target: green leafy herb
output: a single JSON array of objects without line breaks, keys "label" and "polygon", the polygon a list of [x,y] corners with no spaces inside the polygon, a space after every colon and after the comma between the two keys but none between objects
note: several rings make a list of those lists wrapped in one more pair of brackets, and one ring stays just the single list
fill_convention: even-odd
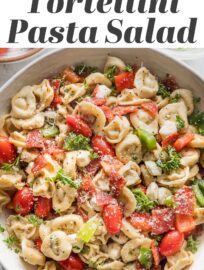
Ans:
[{"label": "green leafy herb", "polygon": [[117,92],[115,86],[113,86],[112,85],[111,90],[110,96],[117,96]]},{"label": "green leafy herb", "polygon": [[152,253],[150,249],[149,248],[141,247],[139,251],[139,254],[138,259],[140,263],[144,268],[145,266],[145,269],[150,269],[152,267],[153,261]]},{"label": "green leafy herb", "polygon": [[48,138],[53,138],[59,134],[59,128],[57,126],[53,125],[48,125],[50,126],[47,126],[42,129],[42,133],[43,137]]},{"label": "green leafy herb", "polygon": [[178,131],[184,128],[185,127],[185,123],[183,119],[178,115],[176,117],[176,123]]},{"label": "green leafy herb", "polygon": [[6,230],[5,229],[1,224],[0,226],[0,233],[2,233]]},{"label": "green leafy herb", "polygon": [[178,153],[176,151],[173,147],[169,146],[166,151],[161,155],[161,159],[156,162],[157,166],[159,166],[164,172],[168,174],[175,170],[179,168],[181,161],[181,155]]},{"label": "green leafy herb", "polygon": [[170,102],[171,103],[175,103],[179,102],[179,101],[181,97],[181,95],[179,94],[177,94],[173,97],[171,97]]},{"label": "green leafy herb", "polygon": [[128,72],[132,72],[132,66],[131,65],[127,65],[124,67],[124,71]]},{"label": "green leafy herb", "polygon": [[38,226],[42,224],[44,222],[43,219],[41,219],[35,215],[34,214],[30,214],[27,218],[29,222],[36,226]]},{"label": "green leafy herb", "polygon": [[187,240],[187,249],[191,251],[192,253],[196,253],[197,249],[198,249],[199,241],[196,237],[193,237],[192,235],[188,237]]},{"label": "green leafy herb", "polygon": [[76,66],[75,67],[74,71],[79,75],[85,77],[86,77],[92,73],[97,72],[98,68],[97,70],[97,67],[88,66],[84,64],[80,64]]},{"label": "green leafy herb", "polygon": [[1,165],[1,169],[6,171],[10,171],[15,167],[19,167],[20,161],[20,155],[18,155],[18,156],[14,162],[12,163],[4,163]]},{"label": "green leafy herb", "polygon": [[167,88],[163,83],[159,82],[159,86],[158,95],[162,95],[161,96],[163,99],[167,97],[170,97],[170,92]]},{"label": "green leafy herb", "polygon": [[84,242],[87,243],[91,240],[95,233],[97,229],[100,224],[100,221],[98,219],[94,218],[91,219],[85,223],[78,233],[77,232],[77,237]]},{"label": "green leafy herb", "polygon": [[117,67],[118,66],[114,65],[110,67],[106,70],[106,71],[104,75],[109,79],[111,79],[109,80],[113,79],[117,72]]},{"label": "green leafy herb", "polygon": [[189,122],[190,124],[195,126],[198,130],[198,132],[200,135],[204,135],[204,112],[196,112],[198,113],[194,113],[191,117],[190,115]]},{"label": "green leafy herb", "polygon": [[132,191],[135,197],[137,202],[137,207],[135,208],[139,211],[149,212],[149,211],[155,207],[155,202],[149,199],[142,190],[138,189],[133,189]]},{"label": "green leafy herb", "polygon": [[16,246],[19,242],[19,240],[16,236],[12,236],[12,235],[7,238],[8,239],[3,240],[6,244],[9,249],[11,249]]},{"label": "green leafy herb", "polygon": [[64,185],[68,184],[71,187],[77,189],[79,188],[81,183],[78,181],[74,181],[70,176],[65,173],[63,169],[60,169],[57,173],[57,175],[55,177],[51,178],[47,178],[48,181],[51,181],[55,182],[59,181],[63,183]]},{"label": "green leafy herb", "polygon": [[175,204],[174,197],[172,196],[168,196],[165,200],[165,205],[170,208],[175,208],[176,206],[176,202]]},{"label": "green leafy herb", "polygon": [[93,160],[99,158],[99,156],[96,152],[92,151],[90,151],[90,159]]},{"label": "green leafy herb", "polygon": [[89,142],[90,142],[89,138],[86,137],[80,134],[78,135],[72,132],[70,133],[69,133],[65,140],[64,147],[64,149],[69,151],[80,150],[89,150],[90,148]]}]

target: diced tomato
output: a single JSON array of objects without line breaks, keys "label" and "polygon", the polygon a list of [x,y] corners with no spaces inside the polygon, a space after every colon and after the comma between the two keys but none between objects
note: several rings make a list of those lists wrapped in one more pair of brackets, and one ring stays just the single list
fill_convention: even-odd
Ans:
[{"label": "diced tomato", "polygon": [[0,48],[0,54],[4,54],[4,53],[8,52],[9,48]]},{"label": "diced tomato", "polygon": [[106,104],[106,99],[104,98],[91,98],[91,102],[98,106],[101,106]]},{"label": "diced tomato", "polygon": [[17,154],[15,146],[11,143],[9,141],[7,137],[0,136],[0,164],[5,163],[13,163],[16,158]]},{"label": "diced tomato", "polygon": [[41,218],[45,218],[48,217],[51,211],[52,207],[52,199],[50,199],[42,197],[38,197],[34,207],[34,211],[37,216]]},{"label": "diced tomato", "polygon": [[185,134],[176,140],[176,141],[173,145],[173,147],[177,150],[175,151],[179,152],[189,144],[194,138],[194,134],[188,133]]},{"label": "diced tomato", "polygon": [[121,175],[115,170],[112,169],[109,174],[109,179],[111,191],[113,192],[114,196],[118,197],[121,193],[126,183],[126,182],[125,178]]},{"label": "diced tomato", "polygon": [[54,156],[52,157],[57,157],[65,152],[64,150],[60,148],[56,145],[56,141],[51,139],[44,139],[44,150],[40,153],[43,154],[48,154]]},{"label": "diced tomato", "polygon": [[41,250],[42,242],[41,238],[36,239],[34,242],[36,247],[40,252]]},{"label": "diced tomato", "polygon": [[81,134],[86,137],[90,137],[92,136],[92,132],[89,126],[81,119],[77,116],[69,115],[66,120],[68,125],[69,125],[74,132],[78,134]]},{"label": "diced tomato", "polygon": [[184,233],[192,232],[195,229],[196,225],[193,217],[189,215],[177,214],[176,215],[176,228],[179,232]]},{"label": "diced tomato", "polygon": [[112,111],[114,115],[121,116],[131,113],[136,112],[138,111],[138,107],[136,106],[118,106],[114,107]]},{"label": "diced tomato", "polygon": [[72,253],[67,260],[63,261],[60,261],[59,264],[64,270],[83,270],[84,268],[84,264],[83,262],[77,254]]},{"label": "diced tomato", "polygon": [[105,157],[104,155],[101,161],[101,165],[106,174],[110,174],[110,172],[114,169],[116,171],[118,171],[123,165],[124,164],[117,159],[117,158],[112,156],[106,155]]},{"label": "diced tomato", "polygon": [[178,190],[175,194],[175,200],[176,206],[175,211],[177,214],[181,214],[193,216],[194,214],[195,201],[195,197],[194,193],[191,188],[186,186],[181,189]]},{"label": "diced tomato", "polygon": [[116,198],[115,200],[110,194],[103,192],[97,192],[96,195],[96,200],[97,206],[102,207],[104,207],[106,205],[113,204],[117,204]]},{"label": "diced tomato", "polygon": [[184,242],[184,237],[183,233],[181,233],[175,230],[175,231],[168,232],[163,238],[161,241],[159,249],[160,249],[160,253],[164,256],[171,256],[175,254],[180,251],[181,248]]},{"label": "diced tomato", "polygon": [[147,213],[140,212],[136,212],[132,214],[130,218],[130,223],[137,229],[141,230],[145,232],[150,232],[151,230],[151,215]]},{"label": "diced tomato", "polygon": [[100,106],[100,108],[104,113],[106,117],[109,122],[113,120],[115,116],[114,115],[111,109],[107,106],[103,105],[104,106]]},{"label": "diced tomato", "polygon": [[158,113],[158,106],[156,104],[152,103],[143,103],[142,105],[141,103],[141,108],[148,112],[152,117],[155,117]]},{"label": "diced tomato", "polygon": [[81,82],[82,78],[78,75],[69,67],[67,67],[62,73],[63,76],[65,80],[71,83],[76,83]]},{"label": "diced tomato", "polygon": [[96,193],[96,189],[90,176],[88,175],[86,175],[83,179],[81,185],[79,189],[78,188],[79,193],[81,192],[85,192],[89,194],[90,195],[94,195],[92,194]]},{"label": "diced tomato", "polygon": [[112,235],[119,233],[121,229],[122,223],[122,219],[123,217],[121,208],[116,204],[108,204],[110,205],[106,205],[103,209],[102,215],[107,231]]},{"label": "diced tomato", "polygon": [[34,175],[35,175],[43,168],[47,165],[47,163],[44,157],[44,155],[40,155],[35,159],[34,164],[31,170]]},{"label": "diced tomato", "polygon": [[87,173],[91,176],[95,176],[95,175],[100,168],[101,168],[100,159],[93,159],[95,160],[91,160],[91,161],[87,167],[86,168]]},{"label": "diced tomato", "polygon": [[112,146],[109,142],[106,141],[105,137],[97,135],[95,135],[92,139],[91,141],[93,149],[100,155],[102,156],[107,155],[114,156],[115,154],[115,153]]},{"label": "diced tomato", "polygon": [[128,89],[134,88],[134,73],[132,72],[122,72],[122,73],[114,77],[115,81],[116,88],[118,92],[120,92],[125,89],[127,88]]},{"label": "diced tomato", "polygon": [[178,139],[179,135],[178,133],[173,133],[171,134],[165,138],[162,142],[162,146],[165,147],[171,145],[173,145],[176,140]]},{"label": "diced tomato", "polygon": [[157,267],[159,266],[160,260],[159,251],[157,246],[156,245],[154,239],[151,244],[151,249],[154,261],[154,266]]},{"label": "diced tomato", "polygon": [[13,206],[16,213],[21,215],[25,215],[29,214],[32,210],[33,209],[34,201],[33,193],[31,189],[27,187],[25,187],[22,189],[17,191],[14,196],[13,199]]},{"label": "diced tomato", "polygon": [[54,80],[50,80],[50,84],[54,91],[54,96],[53,100],[51,104],[52,105],[50,106],[55,108],[57,105],[62,103],[62,99],[59,95],[60,88],[61,82],[61,80],[59,79],[52,79]]},{"label": "diced tomato", "polygon": [[28,148],[42,148],[44,147],[44,143],[43,138],[39,130],[35,130],[30,132],[27,134],[26,140],[26,144]]},{"label": "diced tomato", "polygon": [[165,208],[163,209],[156,209],[152,210],[152,233],[157,234],[155,235],[162,234],[171,230],[175,229],[175,215],[173,210],[171,209]]}]

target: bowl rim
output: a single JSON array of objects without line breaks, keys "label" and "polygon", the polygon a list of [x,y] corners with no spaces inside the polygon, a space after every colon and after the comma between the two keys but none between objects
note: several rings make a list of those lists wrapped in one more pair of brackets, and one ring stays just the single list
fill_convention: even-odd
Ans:
[{"label": "bowl rim", "polygon": [[30,57],[34,55],[43,50],[43,48],[30,48],[29,50],[17,56],[11,56],[7,58],[1,57],[0,58],[0,63],[2,64],[7,63],[11,63],[15,62],[13,63],[23,60],[25,60]]}]

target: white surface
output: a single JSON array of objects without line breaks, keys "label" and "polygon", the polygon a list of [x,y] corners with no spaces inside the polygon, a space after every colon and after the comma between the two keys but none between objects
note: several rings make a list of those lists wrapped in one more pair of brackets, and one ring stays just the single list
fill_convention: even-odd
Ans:
[{"label": "white surface", "polygon": [[[14,63],[2,64],[0,64],[0,87],[18,71],[33,60],[38,58],[43,54],[45,54],[50,51],[55,50],[53,49],[45,49],[33,57],[32,55],[29,59]],[[190,66],[200,73],[203,78],[204,78],[204,57],[201,57],[203,58],[193,60],[183,61],[185,62]]]}]

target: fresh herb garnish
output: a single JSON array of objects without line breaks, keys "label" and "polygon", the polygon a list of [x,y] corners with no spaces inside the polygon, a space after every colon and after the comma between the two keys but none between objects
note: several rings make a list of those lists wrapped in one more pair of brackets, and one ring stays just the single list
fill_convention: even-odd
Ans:
[{"label": "fresh herb garnish", "polygon": [[118,66],[114,65],[110,67],[109,67],[106,71],[104,75],[109,79],[112,80],[116,74],[117,72],[117,67]]},{"label": "fresh herb garnish", "polygon": [[115,86],[113,86],[112,85],[111,90],[110,96],[117,96],[117,92]]},{"label": "fresh herb garnish", "polygon": [[98,153],[94,152],[95,151],[90,151],[90,159],[92,160],[100,158],[99,157]]},{"label": "fresh herb garnish", "polygon": [[179,168],[181,161],[181,155],[178,153],[176,151],[173,147],[169,146],[166,151],[166,153],[164,153],[161,155],[161,159],[156,162],[157,166],[159,166],[164,172],[168,174],[175,170]]},{"label": "fresh herb garnish", "polygon": [[89,146],[90,139],[80,134],[78,135],[72,132],[71,131],[65,139],[64,148],[64,149],[69,151],[80,150],[89,150],[90,148],[90,144]]},{"label": "fresh herb garnish", "polygon": [[10,171],[15,167],[19,167],[20,161],[20,155],[18,155],[16,159],[13,163],[4,163],[1,165],[1,169],[6,171]]},{"label": "fresh herb garnish", "polygon": [[42,224],[44,222],[43,219],[41,219],[35,215],[34,214],[30,214],[27,218],[29,222],[33,224],[34,226],[38,226]]},{"label": "fresh herb garnish", "polygon": [[190,124],[195,126],[198,130],[198,132],[200,135],[204,135],[204,112],[199,112],[192,114],[189,118],[189,122]]},{"label": "fresh herb garnish", "polygon": [[127,65],[124,67],[124,71],[128,72],[132,72],[132,66],[131,65]]},{"label": "fresh herb garnish", "polygon": [[148,212],[155,207],[155,202],[149,199],[142,190],[138,189],[133,189],[132,191],[136,199],[137,203],[137,205],[136,210],[141,211]]},{"label": "fresh herb garnish", "polygon": [[163,83],[159,82],[159,86],[158,95],[162,95],[161,96],[163,99],[167,97],[170,97],[170,92],[167,88]]},{"label": "fresh herb garnish", "polygon": [[144,268],[145,266],[145,269],[150,269],[152,267],[153,261],[152,253],[150,249],[149,248],[141,247],[139,250],[139,254],[138,259],[140,263]]},{"label": "fresh herb garnish", "polygon": [[42,129],[42,133],[43,137],[48,138],[55,138],[59,133],[59,128],[55,125],[50,125],[46,126]]},{"label": "fresh herb garnish", "polygon": [[88,66],[84,64],[80,64],[76,66],[75,66],[74,70],[77,74],[81,76],[86,77],[92,73],[97,72],[98,68],[97,70],[97,67]]},{"label": "fresh herb garnish", "polygon": [[60,169],[57,173],[57,175],[55,177],[51,178],[47,178],[48,181],[57,182],[59,181],[65,185],[67,184],[71,187],[77,189],[80,187],[81,183],[78,181],[74,181],[70,176],[65,173],[63,169]]},{"label": "fresh herb garnish", "polygon": [[180,101],[181,97],[181,95],[179,94],[177,94],[173,97],[171,97],[170,102],[171,103],[176,103]]},{"label": "fresh herb garnish", "polygon": [[185,127],[185,121],[178,115],[176,115],[176,124],[178,131],[179,131]]},{"label": "fresh herb garnish", "polygon": [[5,229],[1,224],[0,226],[0,233],[2,233],[6,230]]},{"label": "fresh herb garnish", "polygon": [[11,249],[16,245],[19,243],[19,239],[15,236],[12,235],[8,237],[8,238],[2,241],[5,243],[6,243],[7,247],[10,249]]},{"label": "fresh herb garnish", "polygon": [[198,248],[199,242],[199,240],[195,237],[193,237],[192,235],[188,237],[187,240],[187,249],[191,251],[192,253],[196,253]]}]

